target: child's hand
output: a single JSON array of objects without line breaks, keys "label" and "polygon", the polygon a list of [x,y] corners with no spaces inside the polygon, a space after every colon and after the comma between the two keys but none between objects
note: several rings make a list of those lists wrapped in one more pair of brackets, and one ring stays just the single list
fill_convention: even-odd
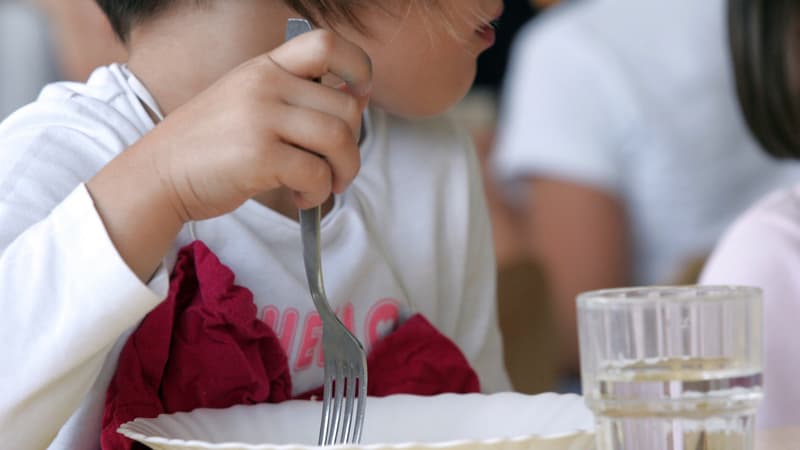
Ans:
[{"label": "child's hand", "polygon": [[[371,86],[371,62],[363,50],[329,32],[318,30],[300,36],[265,55],[259,56],[235,69],[186,104],[178,108],[153,130],[103,168],[86,186],[112,241],[123,259],[142,281],[148,280],[185,222],[214,217],[233,210],[255,195],[283,187],[293,190],[298,208],[307,208],[321,204],[334,192],[342,192],[357,174],[361,163],[357,142],[360,133],[361,117]],[[348,82],[347,92],[320,84],[312,80],[331,74]]]},{"label": "child's hand", "polygon": [[[360,167],[358,143],[362,116],[371,84],[371,67],[368,55],[355,45],[327,31],[318,30],[297,37],[269,53],[256,58],[235,69],[202,93],[167,117],[148,138],[160,148],[154,153],[155,163],[178,214],[186,221],[213,217],[233,210],[254,195],[284,186],[295,192],[297,207],[306,208],[323,203],[333,192],[340,193],[352,182]],[[348,92],[314,82],[329,72],[348,82]]]}]

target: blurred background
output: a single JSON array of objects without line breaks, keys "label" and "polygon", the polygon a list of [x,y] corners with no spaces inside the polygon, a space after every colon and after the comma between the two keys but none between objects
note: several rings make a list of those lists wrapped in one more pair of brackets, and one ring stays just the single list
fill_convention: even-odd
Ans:
[{"label": "blurred background", "polygon": [[[724,0],[577,0],[551,1],[507,0],[495,47],[481,56],[475,87],[451,113],[472,134],[484,168],[484,182],[491,212],[498,265],[498,307],[506,350],[506,363],[517,391],[528,392],[579,392],[575,295],[584,291],[621,286],[694,283],[715,243],[733,219],[767,191],[800,181],[798,163],[772,161],[764,155],[746,129],[736,101],[726,33]],[[125,61],[125,53],[93,0],[0,0],[0,119],[34,99],[45,84],[58,80],[82,81],[99,65]]]},{"label": "blurred background", "polygon": [[58,80],[84,81],[96,66],[125,60],[124,48],[115,38],[110,26],[93,0],[0,0],[0,119],[36,97],[44,84]]}]

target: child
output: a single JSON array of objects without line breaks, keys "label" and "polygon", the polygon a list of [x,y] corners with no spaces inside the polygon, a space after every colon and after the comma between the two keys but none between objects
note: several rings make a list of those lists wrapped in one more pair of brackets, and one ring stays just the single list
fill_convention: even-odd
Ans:
[{"label": "child", "polygon": [[[177,250],[198,238],[236,273],[236,283],[252,290],[259,316],[276,330],[287,350],[295,394],[320,385],[319,328],[305,280],[296,210],[323,204],[322,240],[326,290],[334,308],[368,348],[414,311],[422,314],[457,344],[479,375],[484,392],[507,389],[494,304],[494,266],[489,225],[476,160],[466,139],[443,119],[422,119],[442,112],[463,95],[474,77],[476,57],[492,43],[491,21],[501,13],[501,0],[419,0],[372,2],[352,0],[238,0],[234,1],[98,0],[129,52],[129,64],[98,68],[86,84],[63,83],[47,87],[36,102],[13,114],[0,128],[0,339],[0,433],[7,448],[97,448],[104,395],[126,337],[142,318],[165,298]],[[311,18],[320,29],[283,44],[286,20],[300,16]],[[363,114],[366,133],[359,146]],[[312,81],[326,75],[327,84]]]},{"label": "child", "polygon": [[[800,421],[800,386],[797,382],[800,365],[797,319],[800,315],[800,211],[800,188],[796,184],[773,193],[740,217],[722,239],[705,268],[701,281],[705,284],[735,284],[759,286],[764,290],[764,398],[757,417],[758,428],[796,426]],[[800,3],[789,0],[729,0],[729,13],[732,49],[740,103],[749,126],[768,153],[777,158],[800,159],[800,139],[798,117],[800,110],[800,82],[795,76],[799,62],[797,27],[800,23]]]}]

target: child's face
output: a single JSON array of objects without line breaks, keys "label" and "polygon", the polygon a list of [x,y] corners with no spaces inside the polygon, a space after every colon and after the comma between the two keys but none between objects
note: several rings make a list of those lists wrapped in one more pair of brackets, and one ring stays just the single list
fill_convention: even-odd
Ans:
[{"label": "child's face", "polygon": [[[351,26],[340,24],[334,31],[367,51],[373,63],[373,83],[370,102],[392,113],[407,117],[417,117],[434,115],[442,112],[461,99],[473,82],[476,70],[477,57],[492,44],[494,34],[487,23],[501,14],[503,5],[502,0],[436,0],[437,6],[430,8],[420,4],[429,0],[379,0],[386,4],[389,11],[376,7],[365,7],[357,13],[367,32],[361,33]],[[164,72],[164,60],[182,62],[185,55],[214,53],[214,58],[202,57],[203,63],[188,76],[194,79],[182,82],[186,90],[165,89],[157,99],[170,112],[169,104],[180,105],[202,88],[243,62],[282,45],[286,21],[298,14],[278,0],[239,0],[219,3],[225,7],[197,8],[186,3],[184,8],[162,13],[163,17],[135,26],[129,41],[131,67],[136,67],[141,77],[147,71]],[[173,46],[164,46],[163,41],[175,41],[181,35],[181,44],[194,47],[183,49],[179,58],[170,52]],[[214,34],[197,34],[197,30],[216,29]],[[153,51],[154,47],[165,49],[163,54]],[[177,97],[170,101],[165,96]]]},{"label": "child's face", "polygon": [[502,10],[502,0],[440,0],[442,10],[453,13],[447,17],[451,20],[449,28],[439,10],[428,11],[423,7],[413,7],[395,14],[389,14],[376,8],[371,8],[360,16],[369,31],[368,36],[344,27],[338,31],[346,38],[361,46],[371,56],[374,72],[373,87],[371,102],[400,116],[415,117],[434,115],[442,112],[459,100],[468,90],[475,77],[477,57],[493,43],[494,33],[487,30],[487,20],[498,18]]}]

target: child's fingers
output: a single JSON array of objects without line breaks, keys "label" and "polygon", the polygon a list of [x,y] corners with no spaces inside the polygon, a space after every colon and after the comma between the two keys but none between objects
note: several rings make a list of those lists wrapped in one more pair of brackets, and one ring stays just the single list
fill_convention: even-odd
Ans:
[{"label": "child's fingers", "polygon": [[287,187],[295,193],[295,200],[298,207],[303,209],[317,206],[325,202],[331,194],[333,173],[329,164],[326,160],[314,154],[285,143],[276,143],[276,149],[280,154],[277,159],[278,163],[277,181],[283,186]]},{"label": "child's fingers", "polygon": [[275,49],[265,56],[289,72],[297,76],[308,79],[317,79],[329,73],[333,73],[346,82],[353,92],[362,97],[368,96],[372,86],[372,67],[370,58],[360,47],[326,30],[317,30],[301,35]]},{"label": "child's fingers", "polygon": [[369,97],[362,97],[353,92],[347,84],[342,82],[334,86],[336,89],[342,92],[344,92],[354,96],[358,102],[359,106],[362,111],[368,107],[369,101]]},{"label": "child's fingers", "polygon": [[287,143],[318,155],[323,158],[329,164],[332,171],[332,190],[338,193],[343,192],[355,177],[360,169],[360,155],[356,136],[348,123],[339,117],[315,110],[287,105],[280,109],[279,119],[275,125],[275,131],[281,139]]},{"label": "child's fingers", "polygon": [[347,122],[356,138],[360,137],[360,131],[363,111],[366,106],[360,99],[345,91],[304,80],[297,80],[291,87],[285,90],[282,97],[286,103],[302,108],[313,109],[330,115],[339,117]]}]

